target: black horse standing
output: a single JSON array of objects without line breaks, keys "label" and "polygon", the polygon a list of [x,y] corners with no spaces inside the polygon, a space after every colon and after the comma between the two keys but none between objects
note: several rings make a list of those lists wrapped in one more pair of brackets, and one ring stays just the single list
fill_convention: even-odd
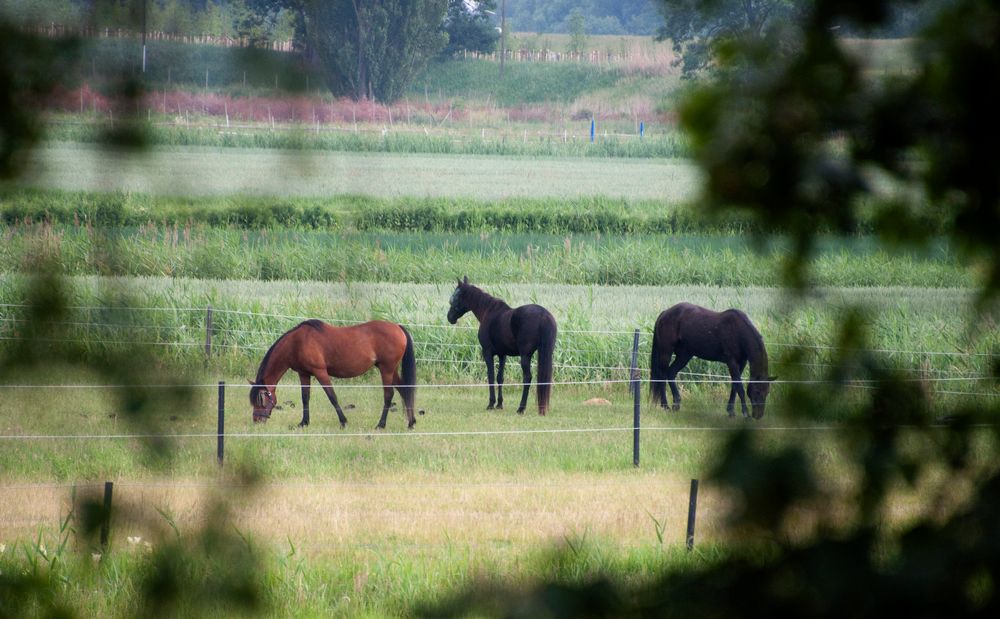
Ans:
[{"label": "black horse standing", "polygon": [[674,400],[673,409],[679,411],[681,398],[675,382],[676,375],[685,367],[692,357],[725,363],[729,370],[732,382],[727,411],[730,417],[734,416],[735,397],[739,394],[744,418],[749,416],[741,376],[748,362],[750,366],[750,381],[745,392],[750,396],[753,418],[758,419],[764,416],[765,403],[773,377],[768,377],[768,359],[762,336],[743,311],[733,309],[717,312],[689,303],[679,303],[661,313],[655,323],[650,364],[650,391],[652,398],[667,408],[666,387],[668,383]]},{"label": "black horse standing", "polygon": [[[548,409],[551,390],[553,355],[557,332],[556,321],[550,312],[541,306],[533,304],[512,308],[505,302],[468,283],[467,277],[459,281],[451,299],[447,319],[452,325],[467,312],[472,311],[480,323],[478,335],[483,357],[487,367],[489,387],[489,401],[487,409],[503,409],[503,395],[502,390],[506,358],[510,355],[519,355],[523,376],[523,391],[517,413],[521,414],[525,410],[531,379],[531,358],[537,349],[538,355],[537,399],[540,415],[545,415]],[[494,391],[494,355],[499,357],[496,379],[497,391]]]}]

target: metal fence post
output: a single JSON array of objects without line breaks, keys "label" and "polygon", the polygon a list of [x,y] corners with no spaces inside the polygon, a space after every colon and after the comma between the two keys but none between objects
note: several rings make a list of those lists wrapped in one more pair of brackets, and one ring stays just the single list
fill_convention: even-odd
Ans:
[{"label": "metal fence post", "polygon": [[103,517],[101,525],[100,542],[102,551],[106,551],[108,546],[110,531],[110,525],[112,504],[113,488],[113,482],[106,481],[104,487],[104,499],[103,503],[104,509]]},{"label": "metal fence post", "polygon": [[638,467],[640,462],[640,386],[638,368],[638,356],[639,330],[635,328],[634,333],[631,363],[630,378],[631,382],[630,384],[633,394],[633,465]]},{"label": "metal fence post", "polygon": [[692,550],[694,545],[695,527],[698,487],[698,479],[691,479],[689,506],[687,527],[686,546],[688,551]]},{"label": "metal fence post", "polygon": [[218,414],[217,437],[217,458],[219,466],[222,466],[224,458],[225,412],[225,383],[219,380],[218,387]]}]

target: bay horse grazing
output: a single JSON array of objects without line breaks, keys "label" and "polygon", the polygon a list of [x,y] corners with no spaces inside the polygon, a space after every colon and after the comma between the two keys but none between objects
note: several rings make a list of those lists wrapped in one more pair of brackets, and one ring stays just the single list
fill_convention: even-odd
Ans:
[{"label": "bay horse grazing", "polygon": [[655,323],[650,364],[650,396],[664,408],[668,408],[665,385],[669,385],[673,398],[673,410],[679,410],[681,399],[675,380],[676,375],[685,367],[693,356],[726,364],[732,380],[727,410],[730,417],[734,416],[735,397],[739,394],[744,418],[749,416],[741,377],[748,361],[750,366],[750,381],[745,391],[750,397],[753,418],[760,419],[764,416],[765,404],[773,377],[768,377],[768,358],[762,336],[743,311],[733,309],[717,312],[689,303],[679,303],[661,313]]},{"label": "bay horse grazing", "polygon": [[[522,414],[525,409],[531,380],[531,358],[538,351],[537,399],[540,415],[545,415],[549,407],[553,364],[553,354],[556,342],[557,328],[556,321],[550,312],[539,305],[531,304],[512,308],[505,302],[468,283],[467,277],[459,281],[451,297],[447,320],[452,324],[469,311],[473,312],[480,324],[478,336],[487,370],[489,386],[489,402],[486,410],[503,409],[503,396],[502,389],[507,355],[519,355],[523,376],[523,391],[517,413]],[[494,391],[494,356],[500,357],[496,378],[497,392]]]},{"label": "bay horse grazing", "polygon": [[347,420],[339,404],[331,383],[331,377],[348,378],[359,376],[374,366],[379,370],[383,386],[384,405],[377,428],[384,429],[395,386],[403,400],[409,429],[415,425],[413,408],[416,385],[416,371],[414,349],[411,335],[401,326],[387,321],[373,321],[351,326],[335,327],[318,320],[306,320],[278,338],[263,357],[249,395],[254,422],[266,422],[277,403],[276,385],[287,371],[292,370],[300,375],[303,415],[299,427],[307,426],[310,420],[309,411],[310,385],[312,376],[317,379],[337,413],[341,426],[346,426]]}]

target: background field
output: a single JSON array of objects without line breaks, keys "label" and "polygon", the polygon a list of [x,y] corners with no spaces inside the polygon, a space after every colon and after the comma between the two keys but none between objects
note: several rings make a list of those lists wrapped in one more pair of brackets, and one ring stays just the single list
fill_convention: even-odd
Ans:
[{"label": "background field", "polygon": [[669,160],[610,160],[497,157],[466,157],[443,155],[409,155],[228,149],[181,148],[158,151],[142,157],[122,159],[109,158],[94,147],[55,145],[36,151],[35,172],[26,182],[34,186],[71,190],[122,191],[152,194],[202,196],[208,195],[327,196],[342,194],[363,194],[381,197],[468,197],[484,200],[498,200],[510,197],[560,197],[609,196],[677,202],[693,197],[698,174],[688,162]]}]

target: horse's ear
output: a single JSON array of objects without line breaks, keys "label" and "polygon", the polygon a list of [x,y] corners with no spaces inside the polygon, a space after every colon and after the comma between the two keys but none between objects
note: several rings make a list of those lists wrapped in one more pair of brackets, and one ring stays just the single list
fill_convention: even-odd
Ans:
[{"label": "horse's ear", "polygon": [[248,380],[249,385],[251,386],[255,386],[255,382],[252,380]]},{"label": "horse's ear", "polygon": [[773,382],[777,380],[779,378],[776,376],[770,376],[768,379],[769,382]]},{"label": "horse's ear", "polygon": [[468,285],[469,281],[467,276],[468,275],[464,276],[464,284]]}]

